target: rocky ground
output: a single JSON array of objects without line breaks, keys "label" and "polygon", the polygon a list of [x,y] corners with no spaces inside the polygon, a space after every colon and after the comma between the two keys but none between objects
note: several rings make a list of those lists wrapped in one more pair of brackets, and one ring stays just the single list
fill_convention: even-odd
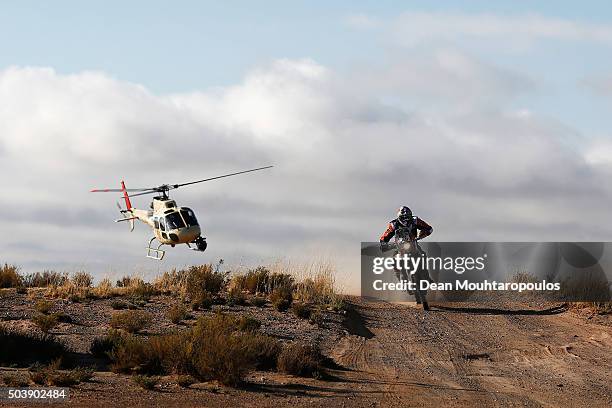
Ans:
[{"label": "rocky ground", "polygon": [[[319,344],[324,352],[334,363],[326,380],[293,377],[273,372],[252,372],[243,388],[229,388],[213,383],[198,383],[186,389],[179,387],[172,376],[163,377],[156,390],[142,390],[125,375],[115,374],[100,367],[91,381],[72,387],[68,406],[261,406],[265,407],[322,406],[370,407],[377,406],[454,406],[603,407],[612,405],[612,322],[609,315],[601,316],[569,310],[564,305],[458,304],[433,305],[429,313],[410,305],[355,298],[348,299],[351,307],[347,313],[326,312],[320,327],[286,312],[279,312],[269,307],[213,306],[229,313],[244,313],[262,321],[262,331],[285,341],[296,339]],[[62,323],[51,332],[62,339],[73,351],[87,359],[90,341],[108,331],[112,300],[95,300],[81,303],[59,301],[56,306],[71,317],[72,323]],[[32,297],[10,291],[0,298],[0,315],[5,325],[26,330],[36,330],[28,318],[34,314]],[[153,335],[181,328],[166,319],[165,312],[174,299],[158,295],[142,308],[155,315],[154,324],[141,335]],[[6,367],[1,369],[3,373],[24,370]],[[213,312],[193,312],[194,316]],[[193,318],[181,324],[192,324]]]}]

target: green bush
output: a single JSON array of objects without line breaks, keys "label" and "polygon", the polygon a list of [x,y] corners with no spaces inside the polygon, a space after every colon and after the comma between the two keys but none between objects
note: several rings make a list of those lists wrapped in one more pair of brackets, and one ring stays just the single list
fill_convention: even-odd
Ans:
[{"label": "green bush", "polygon": [[282,372],[298,376],[320,378],[322,374],[322,364],[323,358],[318,348],[306,343],[295,342],[289,344],[284,347],[278,358],[278,369]]},{"label": "green bush", "polygon": [[111,317],[110,326],[116,329],[122,329],[130,333],[136,333],[149,326],[153,318],[152,314],[148,312],[137,310],[128,310],[126,311],[115,312]]},{"label": "green bush", "polygon": [[270,299],[274,307],[279,311],[286,311],[291,305],[293,301],[293,297],[291,288],[287,286],[279,286],[273,290],[272,295],[271,293]]}]

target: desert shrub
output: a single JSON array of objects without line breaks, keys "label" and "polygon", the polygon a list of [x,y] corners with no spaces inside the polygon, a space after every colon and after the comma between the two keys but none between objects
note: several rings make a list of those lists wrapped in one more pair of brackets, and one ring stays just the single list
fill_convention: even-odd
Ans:
[{"label": "desert shrub", "polygon": [[172,323],[177,324],[183,320],[187,317],[187,310],[185,306],[181,303],[174,303],[168,310],[166,314],[168,318]]},{"label": "desert shrub", "polygon": [[18,274],[19,268],[16,266],[5,263],[3,266],[0,266],[0,288],[16,288],[22,286],[22,277]]},{"label": "desert shrub", "polygon": [[110,329],[107,335],[100,337],[95,338],[92,342],[90,346],[90,351],[93,356],[100,358],[109,358],[109,354],[118,346],[122,339],[121,333],[115,330]]},{"label": "desert shrub", "polygon": [[188,375],[179,375],[177,378],[177,383],[180,387],[185,388],[187,388],[196,382],[194,378]]},{"label": "desert shrub", "polygon": [[197,378],[204,380],[216,379],[224,384],[234,386],[239,384],[246,373],[254,367],[254,357],[246,346],[250,335],[246,334],[237,335],[232,329],[235,324],[230,317],[223,315],[217,315],[210,319],[200,319],[194,328],[191,341],[192,347],[191,359],[193,375]]},{"label": "desert shrub", "polygon": [[35,384],[42,385],[65,387],[70,387],[83,382],[89,381],[93,376],[94,372],[93,368],[78,367],[70,370],[60,370],[61,363],[62,359],[58,359],[47,365],[35,365],[30,368],[29,377]]},{"label": "desert shrub", "polygon": [[589,271],[585,271],[571,276],[561,280],[559,293],[557,295],[560,299],[574,302],[578,301],[595,306],[600,303],[605,309],[606,305],[609,309],[609,302],[611,301],[610,284],[604,273],[597,273]]},{"label": "desert shrub", "polygon": [[205,310],[210,308],[214,302],[213,298],[211,294],[207,292],[202,292],[192,297],[191,307],[194,311],[200,309]]},{"label": "desert shrub", "polygon": [[111,308],[114,310],[121,310],[128,309],[129,305],[125,301],[119,300],[113,300],[111,303]]},{"label": "desert shrub", "polygon": [[187,271],[186,286],[186,293],[192,300],[195,299],[201,298],[204,293],[207,293],[213,296],[217,296],[225,287],[227,283],[227,273],[213,271],[212,267],[209,263],[204,265],[194,266],[189,267]]},{"label": "desert shrub", "polygon": [[292,275],[285,273],[272,273],[269,277],[267,286],[266,293],[273,293],[277,289],[282,288],[287,290],[292,291],[295,283],[294,277]]},{"label": "desert shrub", "polygon": [[29,386],[29,382],[27,378],[25,376],[17,374],[7,374],[3,375],[3,381],[6,386],[16,388],[22,388],[27,387]]},{"label": "desert shrub", "polygon": [[311,315],[312,312],[310,306],[307,305],[302,303],[293,303],[291,307],[293,314],[302,319],[309,319]]},{"label": "desert shrub", "polygon": [[48,334],[50,330],[57,326],[59,322],[58,323],[58,318],[55,314],[50,315],[46,315],[41,313],[38,313],[30,319],[44,334]]},{"label": "desert shrub", "polygon": [[44,314],[48,314],[54,305],[53,302],[44,299],[40,299],[35,303],[34,308],[34,309],[40,313]]},{"label": "desert shrub", "polygon": [[269,293],[270,288],[269,287],[270,272],[267,268],[263,267],[257,267],[256,269],[252,269],[248,271],[244,277],[244,286],[246,290],[253,294],[258,293]]},{"label": "desert shrub", "polygon": [[308,318],[310,324],[312,324],[316,325],[320,327],[322,326],[324,321],[324,317],[322,313],[320,311],[316,310],[310,314],[309,320]]},{"label": "desert shrub", "polygon": [[71,370],[70,369],[70,374],[78,383],[90,381],[93,376],[95,371],[93,367],[78,367]]},{"label": "desert shrub", "polygon": [[249,337],[246,342],[249,353],[255,361],[255,368],[259,370],[267,370],[276,369],[278,358],[282,350],[282,347],[279,341],[269,336],[259,334]]},{"label": "desert shrub", "polygon": [[112,297],[115,294],[113,285],[109,278],[105,278],[99,282],[97,286],[92,291],[94,295],[98,298],[104,299]]},{"label": "desert shrub", "polygon": [[153,316],[148,312],[137,310],[128,310],[126,311],[116,312],[112,315],[110,323],[111,327],[118,329],[122,329],[130,333],[136,333],[147,327],[151,323]]},{"label": "desert shrub", "polygon": [[264,307],[267,302],[267,301],[264,297],[260,296],[255,296],[249,300],[249,302],[252,306],[259,307]]},{"label": "desert shrub", "polygon": [[67,350],[64,344],[52,336],[46,336],[31,332],[25,333],[8,329],[0,325],[0,365],[5,366],[17,365],[18,366],[26,366],[36,362],[44,363],[63,356],[67,355]]},{"label": "desert shrub", "polygon": [[63,311],[59,311],[52,314],[57,318],[58,323],[66,323],[70,324],[74,322],[73,321],[71,317]]},{"label": "desert shrub", "polygon": [[293,301],[293,296],[290,287],[286,286],[281,286],[274,289],[270,297],[270,299],[274,307],[279,311],[286,311],[291,305]]},{"label": "desert shrub", "polygon": [[150,297],[158,293],[151,283],[145,282],[140,278],[130,278],[130,280],[126,282],[127,286],[124,286],[124,291],[125,295],[129,297],[134,301],[149,301]]},{"label": "desert shrub", "polygon": [[158,383],[159,382],[159,378],[155,376],[137,375],[132,378],[133,382],[142,388],[148,390],[153,390]]},{"label": "desert shrub", "polygon": [[187,270],[183,270],[171,269],[173,270],[164,272],[161,276],[156,278],[153,285],[158,292],[165,294],[171,294],[185,296],[186,294],[186,289],[188,272]]},{"label": "desert shrub", "polygon": [[149,339],[141,338],[128,334],[124,335],[110,354],[112,362],[111,369],[116,372],[138,372],[142,374],[162,374],[173,373],[190,375],[197,379],[205,381],[215,379],[226,385],[238,385],[246,373],[257,365],[268,366],[274,361],[275,349],[274,344],[275,340],[249,330],[241,331],[241,325],[246,325],[245,329],[253,324],[241,324],[241,318],[219,313],[211,317],[201,317],[192,328],[178,333],[156,336]]},{"label": "desert shrub", "polygon": [[83,271],[78,272],[74,273],[71,279],[72,283],[77,287],[82,288],[88,288],[92,286],[93,280],[92,276],[88,273]]},{"label": "desert shrub", "polygon": [[234,287],[234,288],[229,289],[228,292],[226,299],[226,303],[228,306],[241,305],[245,305],[246,303],[246,297],[242,291]]},{"label": "desert shrub", "polygon": [[278,369],[282,372],[298,376],[311,376],[315,378],[320,378],[322,371],[322,364],[323,358],[318,348],[306,343],[295,342],[285,345],[278,358]]},{"label": "desert shrub", "polygon": [[258,330],[261,326],[261,322],[258,320],[252,317],[248,316],[241,316],[237,321],[237,326],[238,330],[242,331],[253,332]]},{"label": "desert shrub", "polygon": [[60,286],[64,284],[69,279],[67,273],[61,273],[53,271],[45,271],[41,272],[37,272],[28,274],[23,277],[23,282],[24,286],[29,287],[39,287]]}]

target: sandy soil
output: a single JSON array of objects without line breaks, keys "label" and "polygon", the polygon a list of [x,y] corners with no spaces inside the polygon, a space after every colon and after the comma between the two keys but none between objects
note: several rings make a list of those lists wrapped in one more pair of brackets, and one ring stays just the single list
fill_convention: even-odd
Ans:
[{"label": "sandy soil", "polygon": [[[329,370],[330,377],[327,381],[298,378],[270,372],[254,372],[249,376],[247,385],[240,389],[225,388],[213,383],[196,384],[187,389],[180,388],[171,377],[164,377],[156,391],[147,391],[138,387],[126,376],[104,371],[96,372],[92,382],[80,384],[71,390],[70,406],[147,406],[218,407],[237,406],[288,407],[302,406],[317,407],[436,406],[606,407],[612,405],[612,325],[610,316],[593,316],[570,311],[559,305],[517,308],[509,305],[434,305],[429,313],[408,304],[397,304],[351,297],[353,308],[345,315],[327,314],[322,328],[317,327],[288,314],[267,309],[247,308],[229,311],[251,313],[263,322],[262,330],[287,341],[295,338],[319,343],[337,366]],[[110,306],[99,300],[88,305],[77,304],[65,305],[78,324],[63,325],[55,330],[77,351],[83,354],[92,338],[104,332],[110,315]],[[0,314],[9,325],[26,326],[30,302],[22,298],[0,298]],[[164,299],[159,299],[146,308],[159,315],[159,323],[154,330],[161,333],[172,325],[163,318]],[[4,372],[19,370],[4,368]]]}]

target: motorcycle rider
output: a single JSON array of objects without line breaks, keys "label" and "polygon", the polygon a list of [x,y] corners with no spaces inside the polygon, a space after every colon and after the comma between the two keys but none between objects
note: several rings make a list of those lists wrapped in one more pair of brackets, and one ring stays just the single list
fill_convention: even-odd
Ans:
[{"label": "motorcycle rider", "polygon": [[[417,241],[431,235],[433,228],[426,222],[418,217],[413,216],[411,209],[407,206],[403,206],[398,209],[397,218],[390,221],[387,228],[380,238],[380,243],[381,251],[384,252],[389,249],[388,242],[395,236],[397,241],[411,242],[411,249],[410,251],[412,255],[425,255]],[[419,275],[421,279],[432,281],[426,268],[421,268]],[[409,280],[405,270],[400,271],[396,269],[396,275],[399,280]],[[425,310],[429,310],[429,306],[424,298],[427,293],[424,291],[420,291],[423,297],[422,302]],[[417,304],[421,303],[421,299],[417,296]],[[419,277],[416,277],[418,282]]]}]

